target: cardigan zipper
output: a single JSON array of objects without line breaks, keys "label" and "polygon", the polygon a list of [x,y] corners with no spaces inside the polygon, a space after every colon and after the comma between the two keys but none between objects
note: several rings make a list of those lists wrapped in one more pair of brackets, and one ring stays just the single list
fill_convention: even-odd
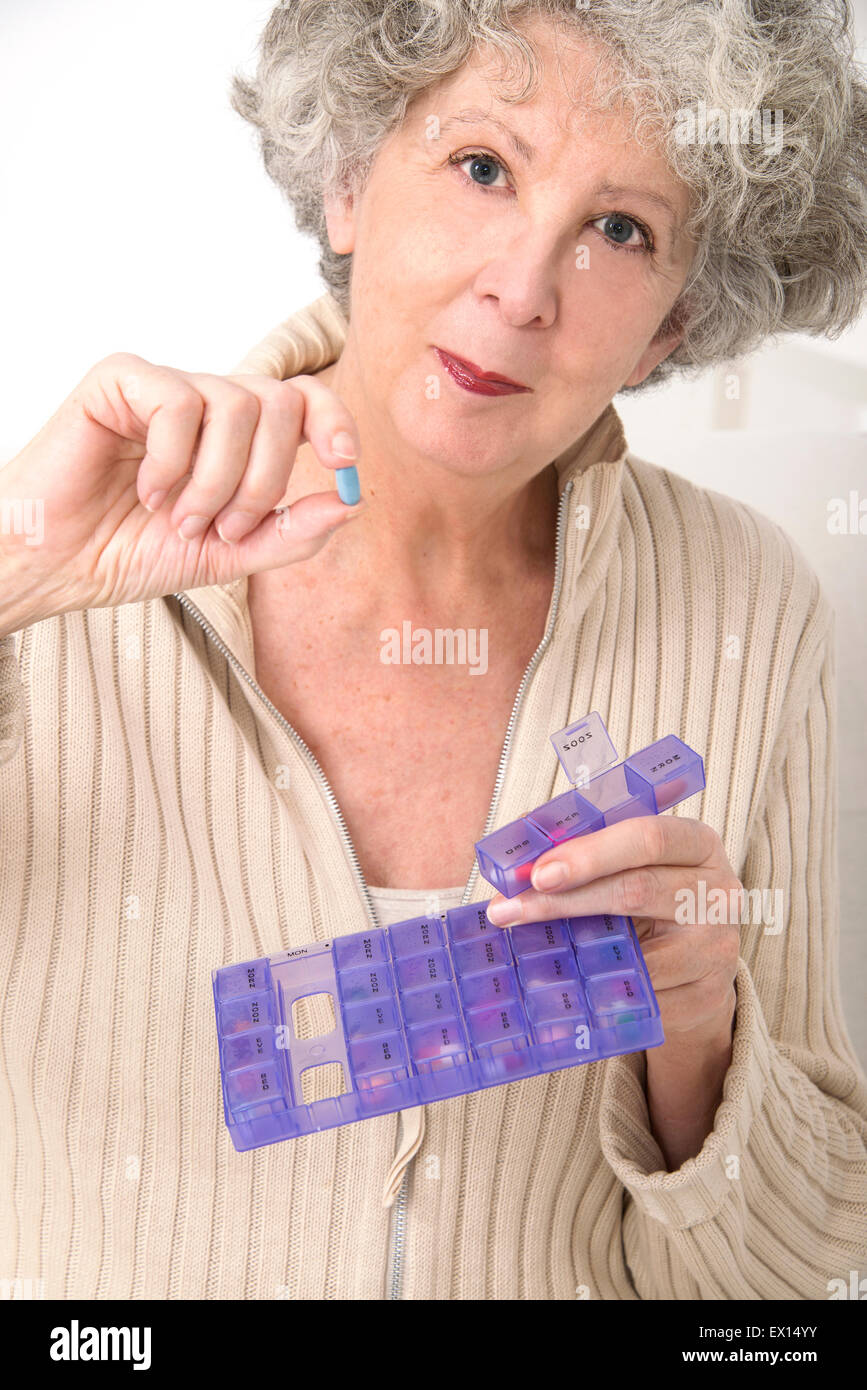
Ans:
[{"label": "cardigan zipper", "polygon": [[[550,617],[544,633],[524,672],[514,703],[507,728],[487,820],[480,839],[487,835],[493,829],[509,756],[513,733],[528,684],[541,658],[548,646],[558,612],[563,570],[563,539],[568,502],[574,486],[574,480],[569,480],[561,496],[557,522],[555,552],[555,573]],[[465,888],[461,906],[467,904],[478,880],[478,861],[474,858],[469,878]]]},{"label": "cardigan zipper", "polygon": [[308,745],[273,704],[259,685],[228,648],[202,614],[183,592],[177,592],[172,595],[178,599],[230,663],[235,671],[245,680],[304,754],[314,769],[340,833],[372,926],[378,927],[379,923],[358,859],[341,810],[331,787],[320,765]]},{"label": "cardigan zipper", "polygon": [[[236,672],[251,688],[302,752],[314,770],[338,829],[372,926],[378,928],[379,922],[343,814],[325,773],[305,741],[273,704],[259,685],[228,648],[204,616],[183,592],[176,592],[172,595],[188,611]],[[499,762],[491,804],[481,838],[490,832],[496,815],[511,747],[513,733],[528,684],[549,642],[558,610],[562,583],[564,522],[574,482],[570,479],[561,495],[558,512],[555,551],[555,572],[551,612],[545,632],[524,673],[512,709]],[[391,1278],[388,1298],[392,1300],[400,1300],[405,1246],[409,1170],[407,1168],[392,1210],[390,1245]],[[462,905],[467,904],[477,882],[478,865],[475,859],[463,894]]]},{"label": "cardigan zipper", "polygon": [[[550,617],[544,634],[525,671],[515,698],[506,733],[496,776],[492,800],[481,839],[493,829],[511,747],[513,734],[528,684],[549,642],[558,611],[562,583],[564,523],[568,508],[567,504],[574,486],[574,480],[569,479],[560,498],[557,523],[555,553],[555,573]],[[392,1209],[390,1300],[400,1300],[406,1232],[406,1215],[408,1198],[409,1168],[407,1168]],[[464,891],[461,906],[468,903],[478,878],[478,864],[475,859]]]}]

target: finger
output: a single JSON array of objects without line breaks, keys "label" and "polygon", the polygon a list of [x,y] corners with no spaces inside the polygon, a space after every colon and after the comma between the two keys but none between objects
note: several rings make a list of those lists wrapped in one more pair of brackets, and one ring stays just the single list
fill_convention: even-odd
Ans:
[{"label": "finger", "polygon": [[146,450],[138,465],[137,494],[145,506],[153,493],[166,493],[189,469],[205,407],[201,395],[182,374],[130,353],[115,353],[96,365],[82,382],[81,402],[90,416],[123,438],[144,442]]},{"label": "finger", "polygon": [[300,434],[311,446],[319,462],[331,470],[352,470],[361,452],[361,442],[356,421],[347,407],[336,393],[313,375],[301,374],[290,378],[288,384],[301,395],[304,405]]},{"label": "finger", "polygon": [[740,946],[739,928],[732,926],[694,928],[667,921],[658,921],[652,935],[641,938],[641,948],[655,990],[666,990],[719,973],[733,978],[736,973]]},{"label": "finger", "polygon": [[241,574],[252,574],[311,557],[325,544],[334,530],[365,513],[364,502],[351,507],[341,502],[335,492],[308,494],[283,511],[270,513],[255,529],[232,546],[234,568]]},{"label": "finger", "polygon": [[[687,865],[643,864],[638,867],[595,879],[578,887],[542,894],[531,888],[509,900],[497,894],[489,905],[488,916],[497,925],[511,925],[520,921],[544,921],[556,917],[580,916],[607,913],[617,916],[640,916],[678,921],[683,913],[695,914],[695,905],[704,901],[727,913],[740,899],[732,899],[733,877],[727,869],[713,870],[702,868],[701,878]],[[720,891],[725,895],[722,900],[717,896]],[[498,911],[491,915],[496,902]]]},{"label": "finger", "polygon": [[704,865],[720,857],[721,844],[715,831],[704,822],[681,816],[646,816],[627,819],[597,831],[565,841],[546,851],[535,861],[531,877],[532,887],[543,890],[577,887],[621,870],[655,864]]},{"label": "finger", "polygon": [[216,514],[234,493],[246,469],[252,442],[260,418],[261,404],[256,394],[222,377],[208,374],[184,374],[201,395],[205,405],[191,478],[172,509],[170,523],[184,539],[195,539],[206,532]]},{"label": "finger", "polygon": [[259,416],[245,468],[237,487],[213,518],[217,532],[224,541],[235,543],[248,534],[273,511],[287,492],[289,478],[296,458],[305,406],[303,395],[288,382],[279,382],[269,378],[251,378],[252,385],[259,402]]},{"label": "finger", "polygon": [[646,939],[650,939],[656,932],[657,926],[657,921],[653,918],[637,916],[633,916],[632,920],[639,942],[643,944]]},{"label": "finger", "polygon": [[261,411],[246,470],[235,493],[213,520],[221,539],[235,542],[251,532],[285,496],[299,445],[305,438],[312,444],[316,440],[317,456],[329,468],[337,471],[339,495],[342,501],[354,505],[360,498],[357,473],[344,455],[350,450],[356,458],[360,451],[357,427],[348,409],[332,391],[311,377],[297,376],[284,381],[258,376],[239,376],[230,379],[253,389],[260,398]]},{"label": "finger", "polygon": [[700,979],[667,989],[654,990],[657,996],[666,1037],[678,1033],[691,1034],[698,1045],[704,1037],[717,1037],[724,1032],[730,1037],[737,996],[735,985],[721,976],[709,975]]}]

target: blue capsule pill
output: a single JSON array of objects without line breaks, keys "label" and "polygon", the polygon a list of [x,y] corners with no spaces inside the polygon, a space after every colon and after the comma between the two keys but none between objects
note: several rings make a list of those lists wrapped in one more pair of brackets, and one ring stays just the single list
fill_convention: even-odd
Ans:
[{"label": "blue capsule pill", "polygon": [[336,470],[336,479],[338,495],[345,504],[354,505],[360,501],[360,484],[357,469],[354,465]]}]

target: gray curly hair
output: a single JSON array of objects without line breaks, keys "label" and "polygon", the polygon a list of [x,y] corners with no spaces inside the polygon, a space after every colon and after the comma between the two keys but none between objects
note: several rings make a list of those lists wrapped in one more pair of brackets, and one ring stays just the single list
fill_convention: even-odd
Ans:
[{"label": "gray curly hair", "polygon": [[[410,103],[426,89],[461,68],[478,44],[487,44],[525,76],[522,88],[502,99],[516,103],[532,97],[540,79],[538,58],[520,23],[539,15],[597,43],[594,98],[631,112],[633,137],[656,144],[690,192],[688,231],[698,246],[683,290],[658,332],[682,329],[683,341],[632,393],[677,373],[690,375],[750,352],[771,334],[795,332],[837,337],[859,317],[867,285],[867,83],[856,60],[849,0],[281,0],[263,30],[255,79],[233,73],[229,97],[234,110],[257,129],[265,169],[293,206],[297,228],[319,240],[321,277],[349,318],[351,256],[333,252],[328,241],[322,195],[361,190],[383,138],[401,124]],[[734,139],[737,112],[743,118],[774,115],[774,139]],[[704,127],[704,138],[694,139],[696,113]],[[729,135],[716,112],[731,113]]]}]

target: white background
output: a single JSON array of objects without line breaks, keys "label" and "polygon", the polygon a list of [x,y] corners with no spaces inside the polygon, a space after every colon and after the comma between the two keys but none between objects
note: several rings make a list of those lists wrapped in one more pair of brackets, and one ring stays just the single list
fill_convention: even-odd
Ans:
[{"label": "white background", "polygon": [[[95,360],[122,349],[190,371],[226,372],[277,322],[321,293],[314,246],[296,234],[288,206],[262,170],[253,132],[228,106],[231,71],[253,72],[258,37],[273,6],[258,0],[150,0],[0,0],[0,114],[0,278],[3,331],[0,346],[0,462],[9,458],[30,439]],[[831,536],[826,527],[828,499],[867,491],[867,319],[835,343],[805,337],[785,339],[737,365],[740,399],[728,399],[725,369],[636,399],[616,398],[633,452],[759,508],[789,531],[813,564],[838,612],[841,737],[840,853],[843,891],[842,981],[850,1031],[867,1065],[867,939],[864,932],[867,740],[864,717],[867,664],[862,596],[867,588],[867,536]],[[855,0],[863,58],[867,36],[867,0]]]}]

